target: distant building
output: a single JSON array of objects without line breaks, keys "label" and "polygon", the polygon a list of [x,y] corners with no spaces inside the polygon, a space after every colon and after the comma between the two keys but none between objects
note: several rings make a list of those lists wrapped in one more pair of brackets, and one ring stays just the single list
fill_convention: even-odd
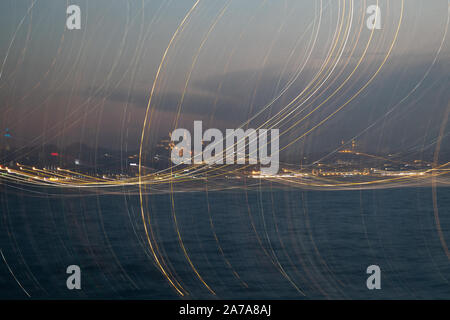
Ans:
[{"label": "distant building", "polygon": [[10,152],[13,148],[13,138],[11,133],[9,129],[5,129],[2,133],[0,139],[0,158],[1,160],[6,162],[11,160],[13,160],[8,158]]}]

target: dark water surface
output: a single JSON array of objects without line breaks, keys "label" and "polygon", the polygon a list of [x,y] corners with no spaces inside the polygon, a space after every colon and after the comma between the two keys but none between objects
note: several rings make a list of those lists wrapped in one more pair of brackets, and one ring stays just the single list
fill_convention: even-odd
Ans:
[{"label": "dark water surface", "polygon": [[[359,191],[289,191],[283,190],[179,193],[174,196],[173,208],[170,195],[155,195],[147,198],[152,227],[161,255],[167,267],[189,294],[186,298],[261,299],[413,299],[450,299],[450,262],[442,246],[436,223],[431,187]],[[51,298],[176,299],[180,298],[155,265],[144,231],[139,196],[104,195],[72,191],[38,190],[35,195],[0,185],[1,205],[0,248],[3,254],[0,261],[0,298]],[[450,242],[450,188],[439,188],[436,196],[443,239]],[[66,286],[66,267],[73,264],[79,265],[82,271],[82,290],[68,290]],[[366,286],[366,267],[374,264],[381,267],[381,290],[368,290]],[[212,295],[205,283],[217,294]]]}]

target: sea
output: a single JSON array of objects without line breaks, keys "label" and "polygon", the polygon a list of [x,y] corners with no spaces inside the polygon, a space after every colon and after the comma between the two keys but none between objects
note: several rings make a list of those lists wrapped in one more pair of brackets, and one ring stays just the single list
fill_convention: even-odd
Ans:
[{"label": "sea", "polygon": [[[193,191],[140,195],[124,188],[112,193],[101,189],[91,190],[38,187],[24,189],[19,186],[0,185],[0,299],[392,299],[450,299],[450,262],[447,247],[450,243],[450,188],[419,187],[331,191],[268,188],[209,191]],[[80,271],[80,289],[68,289],[68,266],[78,266]],[[379,267],[379,288],[368,288],[369,266]]]}]

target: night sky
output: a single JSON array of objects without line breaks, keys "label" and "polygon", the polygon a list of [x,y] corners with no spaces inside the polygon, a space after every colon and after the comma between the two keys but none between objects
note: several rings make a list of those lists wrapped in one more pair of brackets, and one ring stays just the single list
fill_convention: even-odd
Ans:
[{"label": "night sky", "polygon": [[[8,128],[16,145],[32,147],[53,144],[62,147],[72,143],[84,143],[95,147],[138,149],[151,91],[156,77],[155,87],[147,117],[144,146],[149,148],[177,127],[191,128],[194,120],[204,120],[204,127],[229,128],[263,126],[305,90],[304,94],[289,107],[299,107],[284,114],[282,121],[272,120],[272,125],[282,131],[281,146],[291,144],[283,151],[292,154],[332,150],[355,137],[364,149],[379,152],[389,152],[433,148],[449,104],[450,46],[448,28],[448,0],[406,0],[402,13],[400,1],[379,1],[382,28],[373,32],[366,27],[367,14],[364,9],[377,1],[199,1],[180,29],[176,30],[196,1],[117,0],[75,1],[51,0],[47,1],[3,0],[0,4],[0,127],[3,135]],[[66,8],[70,3],[81,7],[81,30],[67,30],[66,25]],[[446,148],[448,140],[444,138],[442,149]],[[450,130],[444,127],[444,137]]]}]

